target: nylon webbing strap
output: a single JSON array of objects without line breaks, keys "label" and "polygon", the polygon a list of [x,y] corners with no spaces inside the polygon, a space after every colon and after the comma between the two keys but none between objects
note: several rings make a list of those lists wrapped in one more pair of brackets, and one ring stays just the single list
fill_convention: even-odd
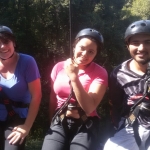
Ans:
[{"label": "nylon webbing strap", "polygon": [[84,110],[80,107],[79,109],[78,107],[78,110],[80,117],[82,121],[85,125],[88,130],[93,124],[93,121],[88,118]]},{"label": "nylon webbing strap", "polygon": [[126,120],[126,124],[128,127],[128,125],[132,126],[136,119],[139,113],[140,108],[141,104],[145,98],[150,92],[150,64],[148,64],[148,66],[145,79],[144,89],[143,96],[132,106],[130,110],[130,114],[128,118]]},{"label": "nylon webbing strap", "polygon": [[136,106],[135,108],[126,120],[125,125],[128,126],[132,126],[136,119],[139,113],[140,109],[140,105]]},{"label": "nylon webbing strap", "polygon": [[[93,121],[88,118],[85,112],[81,107],[77,107],[80,118],[85,125],[88,130],[93,124]],[[72,97],[75,99],[77,104],[76,103],[76,107],[78,104],[78,100],[77,102],[76,97],[73,90],[72,93],[73,91]]]},{"label": "nylon webbing strap", "polygon": [[12,117],[17,114],[15,112],[13,109],[10,101],[7,97],[5,93],[3,91],[1,87],[0,88],[0,101],[4,102],[2,103],[4,104],[9,116]]},{"label": "nylon webbing strap", "polygon": [[56,117],[60,115],[67,107],[70,99],[71,99],[73,91],[72,87],[69,95],[67,99],[62,106],[61,106],[52,119],[52,123],[54,121]]},{"label": "nylon webbing strap", "polygon": [[15,111],[13,109],[9,99],[4,99],[3,101],[6,108],[9,116],[12,117],[16,115]]},{"label": "nylon webbing strap", "polygon": [[12,117],[16,115],[15,111],[14,111],[12,106],[20,108],[25,108],[29,107],[29,105],[27,102],[26,104],[21,102],[17,102],[9,99],[0,86],[0,104],[6,105],[5,106],[6,109],[8,113],[9,118],[10,117]]},{"label": "nylon webbing strap", "polygon": [[[15,101],[8,99],[7,100],[9,101],[10,105],[11,105],[15,107],[21,108],[25,108],[29,107],[29,103],[26,103]],[[4,104],[4,102],[2,98],[0,100],[0,104]]]}]

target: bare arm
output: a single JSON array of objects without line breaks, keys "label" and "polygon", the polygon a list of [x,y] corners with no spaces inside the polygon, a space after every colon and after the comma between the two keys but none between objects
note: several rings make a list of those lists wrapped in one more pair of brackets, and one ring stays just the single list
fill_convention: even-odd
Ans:
[{"label": "bare arm", "polygon": [[28,112],[28,114],[24,124],[22,125],[20,125],[16,127],[15,126],[12,132],[8,137],[9,141],[10,139],[9,143],[14,144],[21,139],[20,144],[22,143],[24,139],[28,134],[31,128],[36,117],[38,112],[42,94],[41,93],[41,88],[40,79],[37,79],[32,82],[28,83],[29,90],[31,94],[31,98],[32,97]]},{"label": "bare arm", "polygon": [[71,82],[72,86],[74,90],[74,92],[76,96],[76,98],[79,104],[86,113],[89,114],[94,111],[99,104],[103,97],[106,91],[107,87],[104,85],[93,83],[91,84],[88,92],[85,91],[82,86],[79,80],[78,79],[75,81]]},{"label": "bare arm", "polygon": [[94,82],[90,85],[89,90],[88,92],[85,91],[82,85],[79,80],[78,75],[78,65],[74,63],[71,59],[69,59],[66,61],[65,68],[66,72],[70,79],[71,83],[72,86],[77,100],[79,104],[86,113],[89,114],[96,109],[96,108],[102,99],[105,93],[107,88],[106,86],[101,84],[95,83]]}]

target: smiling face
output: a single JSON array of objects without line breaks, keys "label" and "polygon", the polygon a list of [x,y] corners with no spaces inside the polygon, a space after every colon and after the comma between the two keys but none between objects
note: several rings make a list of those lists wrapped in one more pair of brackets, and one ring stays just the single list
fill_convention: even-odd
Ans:
[{"label": "smiling face", "polygon": [[132,36],[129,41],[128,47],[131,57],[138,63],[143,64],[143,65],[148,63],[150,60],[150,35],[146,34],[139,34]]},{"label": "smiling face", "polygon": [[0,58],[3,59],[7,59],[13,55],[14,51],[14,43],[8,39],[0,38]]},{"label": "smiling face", "polygon": [[82,38],[82,40],[81,38],[75,46],[74,51],[74,61],[80,66],[78,67],[84,69],[86,66],[87,65],[92,62],[95,57],[97,53],[97,46],[96,42],[95,42],[88,38]]}]

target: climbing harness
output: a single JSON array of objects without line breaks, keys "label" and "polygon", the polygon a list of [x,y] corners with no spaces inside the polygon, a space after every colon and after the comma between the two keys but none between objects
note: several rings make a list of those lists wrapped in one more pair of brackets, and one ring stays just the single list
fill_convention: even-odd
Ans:
[{"label": "climbing harness", "polygon": [[145,81],[144,88],[143,96],[131,107],[129,116],[126,118],[125,123],[125,127],[133,127],[134,135],[136,141],[138,146],[140,146],[141,142],[141,139],[138,132],[138,122],[137,118],[139,114],[143,114],[145,116],[150,117],[150,102],[149,102],[150,100],[146,100],[146,97],[149,95],[150,91],[150,66],[148,65]]},{"label": "climbing harness", "polygon": [[[72,110],[74,109],[78,110],[79,115],[83,125],[84,123],[87,129],[88,129],[93,125],[93,121],[89,119],[83,109],[79,106],[74,94],[73,89],[70,85],[71,89],[70,93],[67,99],[64,103],[56,112],[53,118],[52,117],[52,121],[54,124],[59,122],[60,121],[62,122],[66,115],[66,111],[68,110]],[[69,100],[73,97],[76,101],[74,104],[70,103],[69,104]]]},{"label": "climbing harness", "polygon": [[21,108],[25,108],[29,107],[29,104],[26,103],[26,104],[22,102],[17,102],[10,99],[9,99],[1,87],[0,88],[0,104],[3,104],[5,107],[7,111],[8,115],[7,116],[7,120],[10,119],[8,120],[12,119],[11,120],[15,118],[17,116],[18,116],[13,109],[13,105],[15,107]]},{"label": "climbing harness", "polygon": [[148,65],[145,82],[144,86],[144,90],[143,95],[131,108],[130,110],[130,114],[128,118],[127,117],[125,125],[128,126],[132,126],[135,121],[137,117],[140,112],[148,116],[150,116],[150,102],[147,102],[143,100],[147,97],[146,96],[150,93],[150,66]]}]

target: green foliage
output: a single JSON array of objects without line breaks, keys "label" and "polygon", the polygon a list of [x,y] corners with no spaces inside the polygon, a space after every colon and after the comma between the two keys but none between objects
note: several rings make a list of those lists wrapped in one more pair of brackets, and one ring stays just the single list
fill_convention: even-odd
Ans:
[{"label": "green foliage", "polygon": [[132,16],[139,17],[141,19],[150,19],[150,1],[148,0],[142,1],[144,0],[136,0],[131,3],[133,4],[126,9],[130,11]]},{"label": "green foliage", "polygon": [[24,149],[29,150],[41,150],[43,141],[43,139],[34,139],[33,141],[33,137],[30,137],[27,139],[26,148]]}]

